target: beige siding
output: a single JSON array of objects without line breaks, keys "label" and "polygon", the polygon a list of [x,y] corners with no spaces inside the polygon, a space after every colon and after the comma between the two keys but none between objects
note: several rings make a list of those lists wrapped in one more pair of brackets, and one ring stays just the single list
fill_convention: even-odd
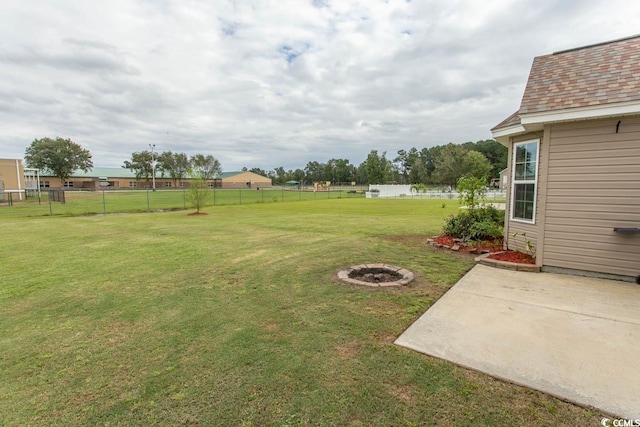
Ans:
[{"label": "beige siding", "polygon": [[[640,116],[557,124],[550,127],[550,141],[544,234],[544,265],[630,276],[640,275],[640,235],[623,235],[612,232],[614,227],[640,227]],[[615,126],[621,120],[618,134]]]},{"label": "beige siding", "polygon": [[22,160],[10,159],[0,159],[0,180],[2,183],[2,190],[13,190],[24,189],[24,172]]}]

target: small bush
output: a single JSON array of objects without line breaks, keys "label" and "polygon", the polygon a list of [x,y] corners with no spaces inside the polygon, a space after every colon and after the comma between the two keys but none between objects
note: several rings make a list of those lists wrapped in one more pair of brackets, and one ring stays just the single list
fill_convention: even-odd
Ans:
[{"label": "small bush", "polygon": [[504,214],[491,206],[479,208],[471,210],[464,210],[455,215],[449,216],[445,221],[443,229],[444,234],[460,238],[464,240],[479,240],[490,239],[502,236],[504,224]]}]

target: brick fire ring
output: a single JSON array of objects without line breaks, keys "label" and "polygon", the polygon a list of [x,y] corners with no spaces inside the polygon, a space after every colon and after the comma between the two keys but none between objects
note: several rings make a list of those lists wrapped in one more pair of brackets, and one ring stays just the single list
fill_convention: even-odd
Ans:
[{"label": "brick fire ring", "polygon": [[381,287],[404,286],[411,282],[414,278],[414,274],[410,271],[401,267],[385,264],[364,264],[352,266],[339,271],[337,278],[346,283],[374,287]]}]

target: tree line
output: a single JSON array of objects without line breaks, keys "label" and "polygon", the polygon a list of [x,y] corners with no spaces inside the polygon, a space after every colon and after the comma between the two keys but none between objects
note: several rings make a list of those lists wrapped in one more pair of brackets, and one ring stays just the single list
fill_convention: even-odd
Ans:
[{"label": "tree line", "polygon": [[270,177],[276,185],[292,181],[309,183],[328,181],[334,183],[383,184],[393,183],[402,184],[423,184],[455,186],[461,176],[471,176],[486,181],[491,178],[498,178],[501,170],[507,167],[507,148],[493,140],[482,140],[475,142],[467,142],[463,144],[449,144],[419,149],[399,150],[394,157],[389,157],[385,151],[381,153],[377,150],[371,150],[364,161],[359,165],[351,164],[348,159],[331,159],[324,163],[310,160],[303,169],[285,170],[282,166],[268,171],[258,168],[242,168],[245,170]]},{"label": "tree line", "polygon": [[130,160],[124,161],[123,167],[132,171],[138,179],[151,180],[155,168],[156,177],[163,177],[167,176],[174,181],[174,186],[177,186],[177,182],[187,177],[191,177],[196,176],[205,180],[212,179],[222,172],[221,164],[216,158],[211,155],[207,155],[198,153],[190,157],[185,153],[166,151],[159,153],[146,150],[132,153]]},{"label": "tree line", "polygon": [[[346,159],[331,159],[326,162],[309,161],[304,169],[286,170],[282,166],[268,171],[256,167],[243,169],[271,178],[276,185],[294,181],[301,183],[321,182],[371,184],[431,184],[455,186],[460,177],[469,176],[478,178],[486,182],[489,178],[497,178],[507,164],[507,149],[492,139],[460,144],[449,144],[419,149],[399,150],[393,158],[387,157],[387,153],[371,150],[364,161],[358,167]],[[221,163],[213,155],[197,154],[189,156],[185,153],[166,151],[159,153],[146,150],[132,153],[130,159],[125,161],[122,167],[133,171],[138,179],[150,180],[155,170],[156,177],[169,177],[175,182],[190,176],[197,176],[207,180],[222,173]],[[56,138],[35,139],[26,150],[25,159],[27,166],[47,171],[60,178],[63,183],[77,169],[88,171],[93,165],[90,152],[68,139]]]}]

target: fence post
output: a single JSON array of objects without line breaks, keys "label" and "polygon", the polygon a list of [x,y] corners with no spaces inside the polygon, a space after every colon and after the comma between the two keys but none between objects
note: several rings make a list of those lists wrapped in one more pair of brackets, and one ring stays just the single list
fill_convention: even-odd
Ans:
[{"label": "fence post", "polygon": [[51,217],[53,215],[52,210],[52,204],[51,197],[52,199],[51,191],[49,191],[48,194],[49,208]]},{"label": "fence post", "polygon": [[105,191],[103,188],[102,193],[103,210],[103,214],[106,214],[106,204],[105,195]]},{"label": "fence post", "polygon": [[216,190],[215,183],[214,181],[213,194],[213,204],[215,207],[216,201]]},{"label": "fence post", "polygon": [[261,200],[263,204],[264,202],[264,188],[261,188]]},{"label": "fence post", "polygon": [[281,189],[281,196],[283,202],[284,200],[284,186],[282,186]]},{"label": "fence post", "polygon": [[150,206],[149,189],[147,185],[146,191],[147,207],[147,212],[150,212]]},{"label": "fence post", "polygon": [[241,205],[242,203],[242,188],[240,188],[239,191],[239,199]]},{"label": "fence post", "polygon": [[183,208],[186,209],[186,188],[183,188]]}]

